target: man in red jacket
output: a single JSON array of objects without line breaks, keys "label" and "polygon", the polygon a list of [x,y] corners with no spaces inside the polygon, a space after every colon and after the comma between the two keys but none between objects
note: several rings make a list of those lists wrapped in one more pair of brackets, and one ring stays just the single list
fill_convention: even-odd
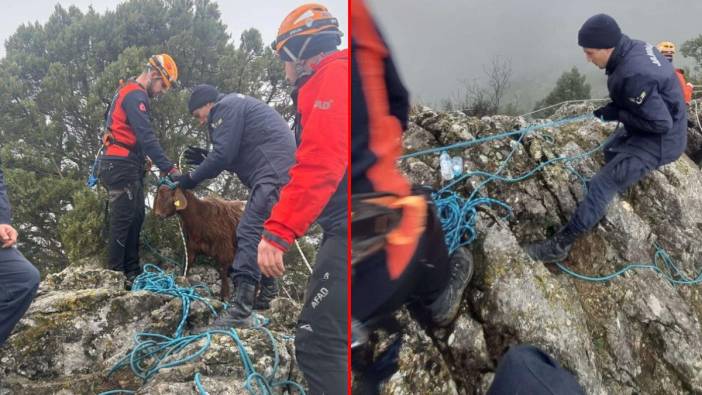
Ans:
[{"label": "man in red jacket", "polygon": [[145,159],[147,155],[162,172],[172,176],[180,174],[173,162],[165,155],[153,130],[149,116],[150,107],[149,98],[157,97],[167,91],[177,79],[177,65],[167,53],[151,56],[144,71],[136,78],[128,81],[122,85],[115,95],[106,116],[106,132],[104,138],[105,150],[100,158],[99,177],[108,190],[109,198],[109,218],[108,269],[125,272],[128,287],[141,270],[139,264],[139,237],[145,214],[143,179]]},{"label": "man in red jacket", "polygon": [[305,303],[298,321],[295,340],[297,360],[310,386],[310,394],[345,394],[347,389],[347,220],[348,110],[348,51],[337,51],[342,34],[338,28],[338,22],[325,7],[317,4],[307,4],[294,9],[282,22],[273,47],[285,64],[286,77],[294,84],[293,98],[297,108],[294,130],[298,146],[295,165],[290,169],[290,181],[282,188],[279,200],[264,225],[263,237],[258,248],[258,262],[262,273],[269,276],[280,276],[284,273],[283,254],[297,238],[303,236],[313,222],[319,223],[324,231],[324,238],[317,254],[313,272],[307,286]]},{"label": "man in red jacket", "polygon": [[[683,94],[685,103],[689,106],[691,102],[692,98],[693,90],[693,85],[686,80],[684,70],[677,68],[675,68],[676,75],[679,81]],[[656,45],[656,47],[662,55],[668,59],[672,64],[674,55],[676,52],[676,48],[674,43],[667,41],[662,41]]]}]

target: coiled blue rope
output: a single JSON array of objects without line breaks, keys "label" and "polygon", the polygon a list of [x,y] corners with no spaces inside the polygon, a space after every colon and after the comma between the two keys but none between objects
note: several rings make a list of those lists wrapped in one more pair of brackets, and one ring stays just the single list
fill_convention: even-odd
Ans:
[{"label": "coiled blue rope", "polygon": [[[182,303],[182,318],[172,337],[154,333],[138,333],[134,336],[136,346],[110,370],[108,376],[128,365],[134,374],[145,382],[155,375],[159,370],[185,364],[203,355],[210,346],[213,335],[225,335],[230,337],[236,345],[247,375],[244,387],[252,394],[272,394],[272,388],[286,386],[297,389],[303,395],[306,391],[298,384],[289,380],[273,381],[279,366],[278,346],[274,336],[266,327],[269,321],[260,316],[255,317],[258,321],[254,328],[264,332],[271,342],[274,353],[274,361],[272,373],[266,377],[256,371],[243,342],[233,327],[229,331],[219,330],[209,330],[201,333],[183,336],[184,327],[188,318],[192,302],[199,301],[205,304],[216,317],[216,310],[198,290],[204,290],[209,293],[206,287],[199,285],[191,287],[181,287],[177,285],[173,276],[165,273],[155,265],[147,264],[140,275],[136,278],[132,287],[133,291],[144,290],[180,298]],[[200,375],[198,372],[194,378],[195,386],[200,394],[207,394],[201,382]],[[195,348],[192,352],[177,359],[173,357],[189,348]],[[104,395],[112,393],[134,393],[126,390],[115,390],[99,394]]]},{"label": "coiled blue rope", "polygon": [[[513,131],[506,132],[453,144],[443,147],[433,148],[404,155],[401,159],[439,152],[451,149],[464,148],[492,141],[519,136],[508,155],[500,164],[495,172],[475,171],[467,172],[449,183],[433,194],[433,198],[444,232],[449,253],[453,253],[457,249],[473,242],[477,236],[475,228],[478,217],[477,207],[482,206],[499,206],[507,211],[507,217],[512,216],[512,208],[506,203],[498,199],[478,196],[489,182],[500,181],[512,183],[527,179],[546,166],[559,161],[572,161],[584,158],[599,150],[601,146],[582,154],[571,157],[559,157],[540,164],[528,172],[517,177],[506,177],[501,175],[513,156],[518,150],[525,136],[540,130],[558,127],[595,118],[591,113],[533,125]],[[452,189],[459,183],[471,177],[480,177],[485,178],[474,190],[466,200]]]}]

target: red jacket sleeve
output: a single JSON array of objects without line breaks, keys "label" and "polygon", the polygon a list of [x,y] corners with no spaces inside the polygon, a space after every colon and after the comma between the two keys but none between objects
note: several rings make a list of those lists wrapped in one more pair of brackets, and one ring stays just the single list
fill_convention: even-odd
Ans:
[{"label": "red jacket sleeve", "polygon": [[320,214],[344,177],[348,164],[348,84],[347,67],[337,67],[334,73],[326,73],[320,76],[318,92],[314,97],[314,104],[309,114],[303,114],[303,128],[300,144],[296,152],[296,163],[290,170],[290,181],[282,188],[279,201],[273,208],[270,216],[264,225],[264,237],[283,249],[287,249],[294,239],[304,235],[310,226]]}]

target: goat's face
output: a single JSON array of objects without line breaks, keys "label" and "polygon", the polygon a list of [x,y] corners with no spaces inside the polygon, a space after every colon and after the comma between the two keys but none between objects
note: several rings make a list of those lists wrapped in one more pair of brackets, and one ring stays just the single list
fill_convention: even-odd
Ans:
[{"label": "goat's face", "polygon": [[167,218],[175,214],[177,210],[184,210],[187,206],[187,200],[180,188],[172,189],[165,185],[161,185],[158,189],[154,204],[154,213],[161,218]]}]

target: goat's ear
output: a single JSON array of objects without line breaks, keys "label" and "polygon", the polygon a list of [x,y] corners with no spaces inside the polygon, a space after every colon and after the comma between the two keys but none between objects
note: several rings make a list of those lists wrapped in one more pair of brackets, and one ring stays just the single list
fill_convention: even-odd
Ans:
[{"label": "goat's ear", "polygon": [[187,200],[184,194],[180,188],[176,188],[174,196],[173,203],[177,211],[184,210],[187,206]]}]

